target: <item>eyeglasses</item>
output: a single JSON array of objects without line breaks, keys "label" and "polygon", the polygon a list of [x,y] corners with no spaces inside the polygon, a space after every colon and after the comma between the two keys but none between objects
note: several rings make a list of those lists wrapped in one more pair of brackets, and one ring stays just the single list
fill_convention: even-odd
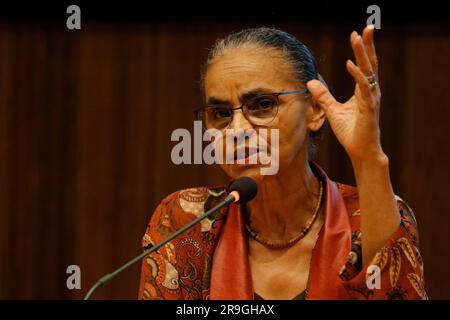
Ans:
[{"label": "eyeglasses", "polygon": [[227,128],[231,123],[233,119],[233,113],[237,110],[242,110],[244,117],[251,123],[255,125],[268,125],[277,116],[279,107],[279,96],[284,95],[298,93],[310,93],[306,88],[301,90],[287,91],[274,93],[260,94],[243,99],[241,106],[234,108],[224,105],[212,105],[203,107],[196,110],[194,112],[196,119],[202,121],[206,129],[212,129],[212,128],[221,130]]}]

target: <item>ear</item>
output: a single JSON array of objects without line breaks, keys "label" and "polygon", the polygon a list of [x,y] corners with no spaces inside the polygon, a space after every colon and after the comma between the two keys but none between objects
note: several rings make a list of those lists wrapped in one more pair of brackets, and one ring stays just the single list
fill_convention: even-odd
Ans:
[{"label": "ear", "polygon": [[307,111],[307,126],[309,130],[315,132],[320,130],[324,123],[326,118],[324,110],[321,107],[314,99],[311,99]]}]

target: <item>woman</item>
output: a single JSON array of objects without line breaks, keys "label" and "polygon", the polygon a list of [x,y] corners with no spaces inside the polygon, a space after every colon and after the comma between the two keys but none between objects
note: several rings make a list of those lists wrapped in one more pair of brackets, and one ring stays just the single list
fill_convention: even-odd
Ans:
[{"label": "woman", "polygon": [[[198,112],[207,128],[248,130],[275,129],[279,132],[278,147],[268,138],[268,149],[277,147],[279,154],[279,169],[276,175],[261,175],[260,164],[249,164],[248,158],[254,153],[246,143],[245,148],[247,161],[243,164],[227,163],[220,165],[231,179],[248,175],[258,182],[258,194],[254,200],[244,205],[233,204],[171,242],[143,260],[139,298],[144,299],[426,299],[423,276],[423,265],[418,248],[417,225],[410,208],[393,193],[388,170],[388,159],[381,147],[379,130],[380,90],[377,80],[377,60],[373,38],[374,26],[367,26],[361,35],[353,31],[350,41],[357,63],[347,61],[346,68],[356,82],[354,95],[345,103],[340,103],[332,96],[318,73],[314,59],[307,47],[285,32],[269,28],[246,29],[220,40],[210,53],[203,75],[203,91],[207,105]],[[179,191],[164,199],[153,215],[144,238],[144,249],[160,241],[201,214],[226,195],[226,187],[196,188]],[[310,160],[316,140],[326,120],[351,159],[358,188],[332,182],[320,167]]]}]

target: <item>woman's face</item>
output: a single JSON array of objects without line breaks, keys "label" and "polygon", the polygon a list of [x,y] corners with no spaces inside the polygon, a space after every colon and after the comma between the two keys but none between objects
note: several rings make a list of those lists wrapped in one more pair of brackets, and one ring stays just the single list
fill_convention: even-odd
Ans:
[{"label": "woman's face", "polygon": [[[297,90],[304,88],[296,78],[291,65],[279,50],[272,48],[265,48],[249,45],[238,48],[228,49],[213,60],[207,70],[204,83],[206,101],[218,101],[222,104],[235,108],[242,104],[242,97],[253,92],[275,93],[284,91]],[[263,125],[254,125],[245,118],[241,110],[234,111],[233,119],[227,129],[240,129],[244,130],[253,129],[258,132],[262,129],[267,129],[267,148],[269,153],[273,153],[278,148],[278,159],[271,159],[278,162],[278,174],[285,172],[298,157],[307,157],[307,138],[308,129],[317,131],[317,116],[320,112],[318,108],[313,108],[310,101],[305,94],[297,93],[296,94],[280,95],[278,112],[276,116],[270,123]],[[262,180],[261,170],[262,164],[239,164],[235,162],[221,164],[222,169],[226,172],[229,177],[234,179],[241,176],[249,176],[257,180]],[[279,141],[272,141],[271,137],[275,137],[271,132],[275,129],[279,129]],[[250,141],[246,139],[245,145],[234,146],[234,150],[240,147],[248,148]],[[227,146],[224,137],[223,143],[225,152]]]}]

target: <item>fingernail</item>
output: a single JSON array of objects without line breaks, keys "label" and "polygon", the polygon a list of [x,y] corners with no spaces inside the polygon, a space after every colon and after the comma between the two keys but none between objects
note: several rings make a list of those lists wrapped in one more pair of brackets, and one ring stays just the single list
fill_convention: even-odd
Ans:
[{"label": "fingernail", "polygon": [[372,24],[371,24],[366,27],[370,30],[373,30],[374,29],[374,25]]}]

